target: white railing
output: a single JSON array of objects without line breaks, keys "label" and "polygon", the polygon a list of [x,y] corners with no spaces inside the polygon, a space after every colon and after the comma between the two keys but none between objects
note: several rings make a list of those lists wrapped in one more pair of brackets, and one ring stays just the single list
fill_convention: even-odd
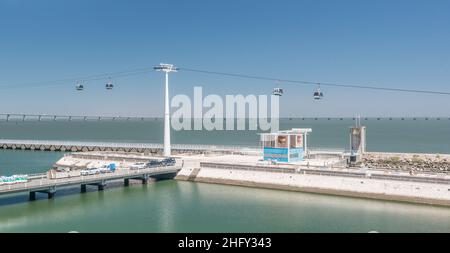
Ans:
[{"label": "white railing", "polygon": [[314,147],[310,147],[308,148],[309,152],[324,153],[345,153],[346,151],[345,149],[335,148],[322,148]]}]

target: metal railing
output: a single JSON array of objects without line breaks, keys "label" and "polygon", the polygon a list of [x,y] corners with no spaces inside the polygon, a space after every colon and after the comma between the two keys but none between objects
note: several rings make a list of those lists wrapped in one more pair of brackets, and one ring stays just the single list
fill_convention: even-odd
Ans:
[{"label": "metal railing", "polygon": [[200,162],[200,167],[212,168],[223,169],[244,170],[251,171],[262,171],[269,172],[290,173],[295,173],[295,168],[291,168],[272,166],[266,166],[262,167],[256,166],[246,165],[230,164],[212,163],[204,162]]}]

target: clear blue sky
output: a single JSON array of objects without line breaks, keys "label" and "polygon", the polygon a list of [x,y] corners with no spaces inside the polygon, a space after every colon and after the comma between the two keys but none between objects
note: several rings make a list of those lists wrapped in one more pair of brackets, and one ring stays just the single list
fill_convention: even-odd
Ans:
[{"label": "clear blue sky", "polygon": [[[152,73],[114,80],[117,88],[110,93],[105,90],[103,81],[88,82],[83,93],[75,92],[73,83],[63,83],[59,85],[26,88],[26,84],[37,81],[46,81],[98,74],[152,66],[162,61],[184,67],[303,80],[369,85],[388,87],[450,91],[450,1],[391,1],[329,0],[289,1],[225,0],[221,1],[201,0],[142,1],[118,0],[0,0],[0,86],[12,85],[16,88],[0,87],[0,112],[8,112],[162,116],[163,79],[160,73]],[[450,96],[414,94],[323,87],[326,99],[318,103],[312,100],[313,86],[282,84],[287,93],[281,100],[282,116],[352,116],[358,113],[367,116],[449,116]],[[206,93],[229,94],[267,94],[275,87],[275,83],[180,72],[174,75],[171,81],[171,95],[182,93],[191,95],[193,85],[204,85]]]}]

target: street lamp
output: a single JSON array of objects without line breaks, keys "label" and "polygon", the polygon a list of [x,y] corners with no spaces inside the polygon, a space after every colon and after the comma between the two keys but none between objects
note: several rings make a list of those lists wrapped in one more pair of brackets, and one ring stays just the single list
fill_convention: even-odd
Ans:
[{"label": "street lamp", "polygon": [[178,68],[175,67],[171,64],[166,64],[160,63],[159,66],[154,67],[154,70],[158,71],[162,71],[165,72],[165,96],[164,103],[165,101],[164,112],[164,156],[168,157],[171,156],[170,137],[170,122],[169,101],[169,92],[168,85],[169,87],[168,81],[169,73],[178,71]]}]

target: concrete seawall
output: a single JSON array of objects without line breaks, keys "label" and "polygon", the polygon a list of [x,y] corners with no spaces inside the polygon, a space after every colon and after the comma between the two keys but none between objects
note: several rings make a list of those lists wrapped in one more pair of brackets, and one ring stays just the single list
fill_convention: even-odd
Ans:
[{"label": "concrete seawall", "polygon": [[231,185],[295,191],[313,193],[374,199],[437,205],[450,206],[450,184],[443,184],[412,182],[392,180],[384,180],[365,178],[354,178],[334,176],[309,175],[298,173],[255,171],[228,169],[202,168],[190,168],[184,167],[178,174],[176,179],[190,181]]}]

